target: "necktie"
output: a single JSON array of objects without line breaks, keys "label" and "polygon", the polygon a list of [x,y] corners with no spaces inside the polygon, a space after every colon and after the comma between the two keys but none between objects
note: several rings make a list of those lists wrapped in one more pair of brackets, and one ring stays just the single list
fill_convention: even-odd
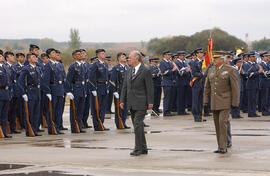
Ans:
[{"label": "necktie", "polygon": [[135,77],[135,68],[133,68],[132,71],[132,81]]}]

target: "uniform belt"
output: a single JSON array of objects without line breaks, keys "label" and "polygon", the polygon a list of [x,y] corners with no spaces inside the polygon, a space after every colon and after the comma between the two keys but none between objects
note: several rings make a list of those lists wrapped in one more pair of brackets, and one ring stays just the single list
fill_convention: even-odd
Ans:
[{"label": "uniform belt", "polygon": [[74,84],[80,84],[85,85],[85,82],[83,81],[75,81]]},{"label": "uniform belt", "polygon": [[52,85],[59,84],[61,84],[59,85],[63,84],[63,81],[54,81],[56,82],[52,83]]},{"label": "uniform belt", "polygon": [[7,86],[0,86],[0,89],[8,90],[10,88]]},{"label": "uniform belt", "polygon": [[107,84],[107,81],[97,81],[97,84]]},{"label": "uniform belt", "polygon": [[28,84],[28,86],[38,88],[40,88],[40,84]]}]

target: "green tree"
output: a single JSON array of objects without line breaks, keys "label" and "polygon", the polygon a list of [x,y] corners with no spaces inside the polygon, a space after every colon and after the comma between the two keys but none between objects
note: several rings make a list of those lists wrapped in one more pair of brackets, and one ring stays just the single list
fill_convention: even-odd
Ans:
[{"label": "green tree", "polygon": [[39,43],[39,47],[43,50],[45,50],[49,48],[59,48],[59,46],[57,42],[56,42],[52,39],[46,38],[44,38],[40,40]]},{"label": "green tree", "polygon": [[81,44],[79,33],[79,31],[80,30],[71,28],[70,31],[70,41],[68,42],[69,44],[69,48],[74,50],[75,49],[79,49]]},{"label": "green tree", "polygon": [[258,41],[256,41],[252,42],[252,49],[255,50],[270,50],[270,39],[267,39],[265,36],[264,38]]}]

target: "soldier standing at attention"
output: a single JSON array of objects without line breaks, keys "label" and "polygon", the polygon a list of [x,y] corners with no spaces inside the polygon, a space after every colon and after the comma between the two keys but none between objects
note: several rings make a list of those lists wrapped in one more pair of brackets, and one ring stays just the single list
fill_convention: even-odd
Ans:
[{"label": "soldier standing at attention", "polygon": [[[72,56],[74,58],[75,62],[71,64],[68,70],[67,76],[65,84],[66,88],[67,95],[72,101],[74,98],[75,106],[75,111],[77,118],[77,122],[79,127],[80,133],[84,133],[86,132],[82,130],[82,124],[81,122],[83,117],[83,113],[85,102],[86,90],[86,86],[85,71],[83,66],[81,62],[82,59],[81,54],[81,50],[77,50],[73,51]],[[71,133],[76,133],[75,123],[72,111],[72,103],[70,103],[70,117]]]},{"label": "soldier standing at attention", "polygon": [[12,136],[7,135],[6,130],[7,126],[8,114],[8,108],[10,97],[9,88],[11,85],[11,81],[10,76],[11,76],[8,69],[4,64],[5,61],[3,56],[3,52],[4,51],[0,50],[0,89],[0,122],[5,138],[12,138]]},{"label": "soldier standing at attention", "polygon": [[[42,77],[42,73],[39,67],[36,65],[37,61],[37,57],[33,53],[29,53],[26,57],[29,63],[28,65],[24,66],[19,77],[19,82],[18,82],[21,89],[23,99],[28,103],[29,113],[29,115],[31,126],[36,137],[37,136],[41,136],[41,134],[38,134],[39,123],[40,113],[40,103],[41,97],[40,86]],[[26,124],[25,127],[26,136],[29,136],[28,128]]]},{"label": "soldier standing at attention", "polygon": [[208,103],[209,96],[211,96],[211,108],[213,112],[213,116],[215,125],[217,140],[218,146],[218,150],[214,151],[216,153],[220,153],[222,154],[227,153],[227,125],[229,116],[230,108],[239,106],[239,85],[236,73],[234,68],[224,63],[224,55],[227,53],[218,53],[213,56],[214,60],[214,66],[210,68],[206,80],[204,90],[204,101],[203,99],[204,105]]},{"label": "soldier standing at attention", "polygon": [[168,51],[163,51],[163,59],[160,63],[159,67],[161,71],[162,77],[162,84],[164,96],[163,101],[163,116],[173,116],[171,113],[172,94],[173,78],[173,72],[177,70],[177,66],[173,64],[170,60],[171,56],[171,53]]},{"label": "soldier standing at attention", "polygon": [[[99,113],[102,124],[104,123],[107,102],[107,96],[109,92],[108,87],[108,65],[105,61],[106,57],[106,53],[104,49],[97,49],[96,51],[97,61],[92,64],[90,74],[91,76],[89,77],[90,85],[90,89],[92,93],[93,97],[91,97],[91,110],[93,118],[93,123],[95,131],[98,131],[99,129],[96,112],[95,101],[95,96],[98,96]],[[109,128],[104,128],[104,130],[109,130]]]}]

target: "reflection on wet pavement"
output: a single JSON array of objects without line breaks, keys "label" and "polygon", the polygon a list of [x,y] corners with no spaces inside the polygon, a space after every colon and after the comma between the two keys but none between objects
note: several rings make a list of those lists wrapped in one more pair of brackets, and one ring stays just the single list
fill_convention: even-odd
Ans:
[{"label": "reflection on wet pavement", "polygon": [[18,169],[30,166],[31,166],[33,165],[28,165],[14,164],[0,164],[0,171],[12,169]]},{"label": "reflection on wet pavement", "polygon": [[[6,174],[2,174],[2,176],[65,176],[70,175],[69,173],[57,171],[38,171],[40,172],[24,173],[16,173]],[[86,175],[76,175],[72,174],[72,176],[84,176]],[[86,176],[91,176],[92,175],[88,175]]]}]

